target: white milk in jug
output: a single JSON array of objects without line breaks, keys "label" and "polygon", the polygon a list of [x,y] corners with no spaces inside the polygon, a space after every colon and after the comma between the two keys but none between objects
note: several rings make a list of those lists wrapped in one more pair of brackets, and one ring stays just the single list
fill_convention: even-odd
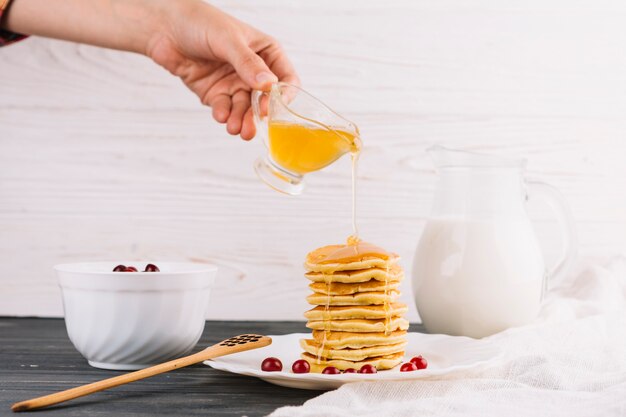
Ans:
[{"label": "white milk in jug", "polygon": [[486,220],[457,218],[434,218],[427,223],[416,252],[413,269],[413,287],[417,308],[428,332],[481,337],[492,334],[512,326],[524,324],[533,320],[539,311],[544,285],[545,268],[540,248],[529,220],[523,217],[505,216]]}]

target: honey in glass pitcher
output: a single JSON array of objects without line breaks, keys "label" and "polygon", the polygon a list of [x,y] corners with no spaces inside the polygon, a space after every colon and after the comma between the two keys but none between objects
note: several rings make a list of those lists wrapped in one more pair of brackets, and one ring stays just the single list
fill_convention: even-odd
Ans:
[{"label": "honey in glass pitcher", "polygon": [[330,130],[317,127],[294,123],[284,122],[270,122],[268,128],[269,144],[269,153],[272,160],[277,164],[289,171],[302,175],[319,170],[331,164],[346,153],[357,153],[360,149],[360,140],[356,135],[348,131],[336,130]]}]

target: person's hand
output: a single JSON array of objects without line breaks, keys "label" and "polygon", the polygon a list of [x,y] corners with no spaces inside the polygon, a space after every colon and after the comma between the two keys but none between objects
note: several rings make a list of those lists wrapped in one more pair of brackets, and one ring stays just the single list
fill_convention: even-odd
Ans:
[{"label": "person's hand", "polygon": [[246,140],[253,138],[256,132],[250,102],[251,89],[268,90],[272,82],[279,81],[299,85],[299,79],[293,67],[278,42],[269,36],[199,0],[172,1],[166,0],[169,5],[165,6],[161,29],[148,40],[146,52],[153,60],[181,79],[200,99],[205,104],[212,107],[213,116],[216,121],[227,124],[227,131]]}]

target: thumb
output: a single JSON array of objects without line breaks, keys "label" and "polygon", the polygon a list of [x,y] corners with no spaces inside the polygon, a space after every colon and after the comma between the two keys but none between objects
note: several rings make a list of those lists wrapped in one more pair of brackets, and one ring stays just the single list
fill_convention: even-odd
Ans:
[{"label": "thumb", "polygon": [[233,67],[242,80],[252,88],[258,90],[268,90],[271,83],[279,81],[277,76],[272,73],[262,58],[251,49],[245,43],[241,42],[236,44],[229,57],[229,62]]}]

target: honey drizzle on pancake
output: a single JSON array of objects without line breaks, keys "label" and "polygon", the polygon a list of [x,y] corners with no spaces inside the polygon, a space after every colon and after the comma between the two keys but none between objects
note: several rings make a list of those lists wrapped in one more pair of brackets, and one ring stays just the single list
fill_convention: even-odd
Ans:
[{"label": "honey drizzle on pancake", "polygon": [[333,271],[329,274],[324,274],[324,279],[326,283],[326,290],[327,294],[323,318],[324,328],[324,332],[322,342],[320,348],[317,353],[316,361],[318,365],[321,363],[321,359],[324,354],[325,345],[327,340],[330,329],[330,312],[331,290],[331,286],[333,278]]},{"label": "honey drizzle on pancake", "polygon": [[388,299],[389,290],[388,292],[389,277],[390,267],[388,262],[386,268],[384,296],[385,295],[384,301],[385,317],[385,323],[384,321],[385,330],[384,332],[387,336],[390,332],[390,303]]}]

